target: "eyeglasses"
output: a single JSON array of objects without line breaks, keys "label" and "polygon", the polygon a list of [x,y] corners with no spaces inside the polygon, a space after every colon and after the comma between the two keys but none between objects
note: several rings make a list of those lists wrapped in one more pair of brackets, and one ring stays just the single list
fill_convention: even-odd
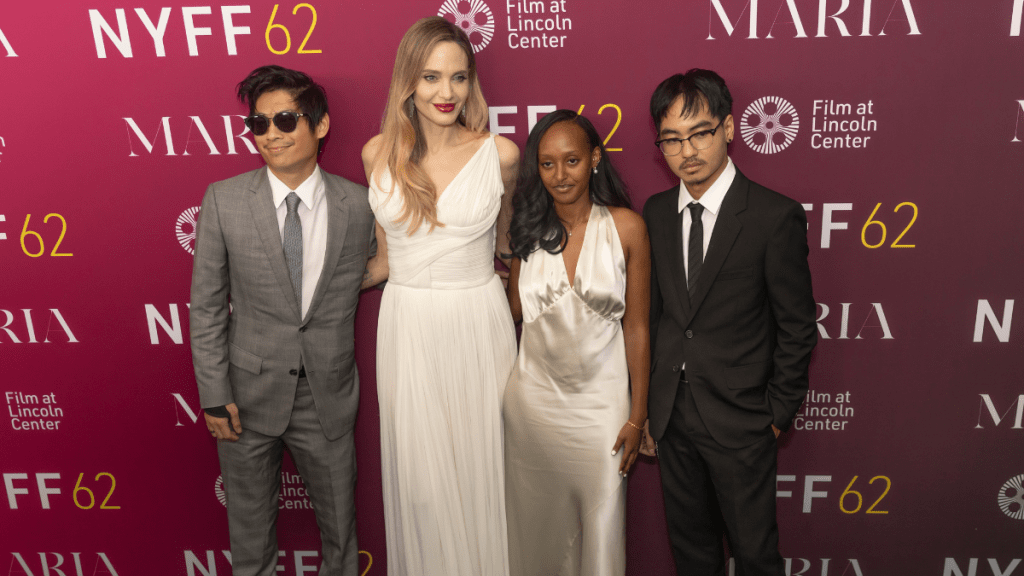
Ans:
[{"label": "eyeglasses", "polygon": [[667,138],[655,141],[655,145],[659,147],[665,156],[674,156],[681,152],[683,143],[688,141],[695,150],[704,150],[710,148],[712,144],[715,132],[722,127],[723,119],[716,128],[700,131],[693,134],[687,138]]},{"label": "eyeglasses", "polygon": [[[296,129],[299,117],[308,116],[308,114],[291,112],[279,112],[274,115],[272,120],[274,125],[281,131],[285,133],[291,133]],[[263,115],[255,114],[245,118],[244,123],[254,135],[259,136],[263,135],[269,130],[271,119]]]}]

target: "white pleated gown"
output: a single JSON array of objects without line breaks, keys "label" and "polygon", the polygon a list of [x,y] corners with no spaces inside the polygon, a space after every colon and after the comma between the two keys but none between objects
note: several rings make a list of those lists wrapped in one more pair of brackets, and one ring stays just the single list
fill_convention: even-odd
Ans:
[{"label": "white pleated gown", "polygon": [[389,179],[382,191],[371,178],[370,205],[386,233],[390,275],[382,297],[378,322],[377,385],[381,426],[381,451],[388,568],[390,576],[506,576],[508,568],[501,403],[505,386],[516,356],[515,332],[502,284],[494,272],[495,224],[504,191],[497,148],[492,134],[437,200],[437,216],[445,227],[422,226],[411,235],[406,224],[395,223],[403,205],[398,191],[388,197]]},{"label": "white pleated gown", "polygon": [[520,266],[519,291],[523,314],[523,327],[518,360],[506,388],[504,414],[506,429],[506,478],[511,576],[623,576],[625,572],[625,522],[626,482],[618,473],[622,454],[610,454],[630,411],[629,378],[621,320],[625,310],[626,264],[618,233],[608,208],[594,205],[588,220],[573,283],[569,279],[562,255],[537,250]]}]

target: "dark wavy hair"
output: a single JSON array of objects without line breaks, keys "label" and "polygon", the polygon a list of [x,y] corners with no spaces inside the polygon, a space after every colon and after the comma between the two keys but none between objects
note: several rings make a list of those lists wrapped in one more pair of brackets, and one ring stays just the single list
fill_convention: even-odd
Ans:
[{"label": "dark wavy hair", "polygon": [[572,122],[584,130],[589,142],[589,151],[598,146],[601,153],[601,159],[597,167],[597,174],[590,174],[589,195],[592,202],[597,205],[632,208],[625,186],[612,165],[599,135],[590,121],[571,110],[561,109],[546,115],[535,125],[528,138],[518,182],[512,201],[513,211],[510,232],[511,255],[524,261],[536,250],[543,249],[553,254],[559,254],[564,248],[568,237],[565,227],[555,212],[554,201],[541,180],[539,169],[539,145],[542,138],[550,127],[561,122]]},{"label": "dark wavy hair", "polygon": [[[256,102],[263,94],[278,90],[285,90],[295,102],[301,113],[308,114],[307,121],[310,132],[314,133],[321,120],[328,112],[327,99],[323,88],[304,73],[274,65],[265,65],[254,70],[236,86],[238,99],[249,106],[249,115],[254,114]],[[322,150],[325,138],[319,138],[318,152]]]}]

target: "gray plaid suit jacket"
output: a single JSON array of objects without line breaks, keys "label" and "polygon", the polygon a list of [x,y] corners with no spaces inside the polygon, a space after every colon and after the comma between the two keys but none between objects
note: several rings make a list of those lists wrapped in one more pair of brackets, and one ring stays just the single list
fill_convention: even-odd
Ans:
[{"label": "gray plaid suit jacket", "polygon": [[368,257],[375,253],[374,222],[365,188],[340,177],[323,172],[328,208],[328,237],[324,267],[305,318],[300,316],[300,305],[291,286],[266,167],[209,185],[203,200],[197,232],[191,290],[190,335],[193,360],[202,408],[237,403],[243,428],[274,436],[281,435],[287,427],[298,380],[297,370],[304,365],[323,432],[332,441],[353,428],[358,404],[358,377],[354,359],[354,320],[360,285]]}]

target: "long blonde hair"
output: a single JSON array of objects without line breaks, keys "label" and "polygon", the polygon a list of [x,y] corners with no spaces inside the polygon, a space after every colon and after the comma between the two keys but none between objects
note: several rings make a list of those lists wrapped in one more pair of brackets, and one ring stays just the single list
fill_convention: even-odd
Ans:
[{"label": "long blonde hair", "polygon": [[399,45],[381,128],[382,139],[373,163],[373,171],[378,187],[383,188],[383,175],[388,172],[391,176],[391,195],[397,185],[405,205],[397,222],[408,222],[410,234],[415,232],[424,221],[429,223],[431,232],[435,226],[445,226],[437,219],[436,187],[419,164],[426,152],[426,145],[411,98],[416,90],[425,62],[437,45],[443,42],[452,42],[460,46],[467,56],[469,89],[464,115],[460,114],[457,121],[472,132],[484,132],[488,121],[488,109],[479,85],[473,49],[467,34],[441,16],[420,19],[406,32]]}]

